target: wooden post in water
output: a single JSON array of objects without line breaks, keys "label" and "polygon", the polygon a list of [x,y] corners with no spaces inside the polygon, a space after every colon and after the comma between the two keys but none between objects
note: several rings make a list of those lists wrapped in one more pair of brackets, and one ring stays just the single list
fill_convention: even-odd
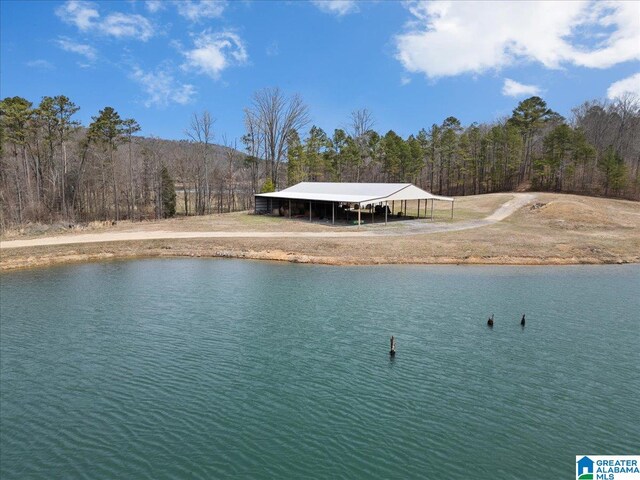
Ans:
[{"label": "wooden post in water", "polygon": [[390,351],[389,353],[391,357],[395,356],[396,350],[395,336],[391,336],[390,341]]}]

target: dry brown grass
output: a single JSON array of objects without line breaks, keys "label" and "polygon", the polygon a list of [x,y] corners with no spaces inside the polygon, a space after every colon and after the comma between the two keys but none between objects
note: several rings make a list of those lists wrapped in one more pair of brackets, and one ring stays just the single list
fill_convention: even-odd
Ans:
[{"label": "dry brown grass", "polygon": [[[329,231],[337,227],[331,226],[329,221],[315,221],[311,224],[305,219],[290,219],[281,217],[254,215],[249,212],[234,212],[201,216],[179,217],[170,219],[137,221],[123,221],[115,223],[108,221],[97,221],[72,225],[59,223],[51,224],[27,224],[23,228],[9,230],[0,236],[0,240],[30,239],[50,236],[73,235],[80,233],[162,231],[266,231],[314,232]],[[470,197],[462,197],[455,202],[454,221],[458,221],[482,218],[494,211],[498,206],[512,198],[512,194],[492,194]],[[450,202],[434,202],[434,217],[436,221],[450,222]],[[408,202],[408,215],[417,215],[417,202]],[[363,210],[362,218],[368,222],[369,218]],[[424,217],[424,202],[421,206],[421,217]],[[339,228],[356,228],[343,225]],[[395,210],[399,210],[398,204]]]},{"label": "dry brown grass", "polygon": [[527,220],[561,229],[590,230],[637,228],[640,214],[638,204],[634,202],[575,196],[555,196],[541,193],[539,203],[546,202],[541,208],[520,212],[519,215],[527,217]]},{"label": "dry brown grass", "polygon": [[[119,258],[181,256],[248,258],[333,264],[436,263],[497,264],[559,264],[640,262],[640,205],[636,202],[555,194],[538,194],[535,200],[503,221],[490,225],[456,232],[403,235],[402,221],[386,228],[398,234],[391,236],[367,236],[351,238],[215,238],[168,240],[153,240],[3,249],[0,264],[2,270],[61,263]],[[267,231],[282,232],[333,231],[337,228],[353,230],[357,227],[338,227],[285,219],[234,213],[204,217],[194,217],[156,222],[122,223],[115,226],[97,226],[94,231]],[[454,223],[483,218],[514,196],[510,194],[496,194],[457,199]],[[444,207],[440,213],[444,217]]]}]

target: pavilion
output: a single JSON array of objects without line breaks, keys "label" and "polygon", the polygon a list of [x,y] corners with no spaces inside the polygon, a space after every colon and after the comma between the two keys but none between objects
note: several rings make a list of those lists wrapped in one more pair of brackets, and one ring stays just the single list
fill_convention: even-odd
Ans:
[{"label": "pavilion", "polygon": [[[370,215],[373,223],[377,214],[380,219],[384,214],[384,222],[387,223],[389,215],[406,217],[407,201],[418,201],[417,218],[421,218],[421,202],[424,202],[424,218],[433,218],[433,201],[445,201],[451,203],[451,217],[453,218],[454,198],[434,195],[409,183],[342,183],[320,182],[302,182],[278,192],[255,194],[255,213],[279,214],[280,216],[297,217],[308,217],[311,222],[314,215],[324,219],[330,218],[333,225],[337,218],[348,218],[357,212],[357,225],[362,223],[363,210],[369,209],[364,215]],[[400,215],[395,214],[396,201],[400,206]],[[428,216],[430,200],[430,215]]]}]

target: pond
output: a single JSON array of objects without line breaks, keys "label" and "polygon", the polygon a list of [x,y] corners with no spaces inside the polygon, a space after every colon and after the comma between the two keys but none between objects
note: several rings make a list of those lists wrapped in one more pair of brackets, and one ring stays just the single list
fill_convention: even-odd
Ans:
[{"label": "pond", "polygon": [[[3,479],[44,478],[517,478],[540,474],[550,478],[574,478],[576,454],[637,454],[640,450],[640,294],[640,266],[511,267],[399,266],[369,267],[334,267],[228,260],[158,259],[74,265],[0,275],[0,475]],[[389,357],[389,336],[397,338],[397,355]],[[496,315],[493,329],[486,325],[490,314]],[[526,312],[526,326],[519,325]]]}]

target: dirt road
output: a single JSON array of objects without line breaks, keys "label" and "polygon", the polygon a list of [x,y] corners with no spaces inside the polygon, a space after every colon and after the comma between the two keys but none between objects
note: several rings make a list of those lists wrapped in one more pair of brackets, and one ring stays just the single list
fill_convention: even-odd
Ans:
[{"label": "dirt road", "polygon": [[467,221],[451,224],[439,223],[429,223],[424,220],[416,220],[404,222],[401,229],[396,228],[392,229],[386,228],[382,225],[365,225],[359,229],[346,231],[342,230],[314,232],[216,231],[205,232],[191,231],[150,231],[110,232],[47,237],[25,240],[14,240],[0,242],[0,249],[60,245],[167,239],[224,238],[340,238],[376,236],[400,236],[459,231],[481,227],[502,221],[516,211],[536,198],[535,194],[513,194],[515,198],[505,203],[490,215],[483,219]]}]

